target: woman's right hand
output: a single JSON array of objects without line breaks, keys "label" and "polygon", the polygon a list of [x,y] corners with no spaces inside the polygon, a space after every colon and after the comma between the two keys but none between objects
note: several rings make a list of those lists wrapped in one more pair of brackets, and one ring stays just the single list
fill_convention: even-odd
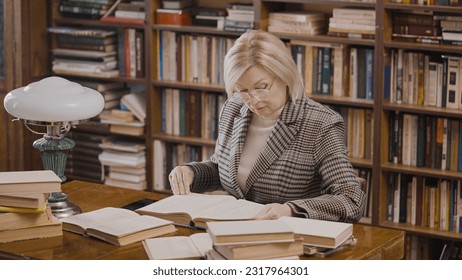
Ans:
[{"label": "woman's right hand", "polygon": [[180,195],[189,194],[190,192],[190,185],[191,185],[193,181],[194,173],[192,169],[190,167],[186,166],[177,166],[171,171],[169,175],[169,179],[172,191],[174,195]]}]

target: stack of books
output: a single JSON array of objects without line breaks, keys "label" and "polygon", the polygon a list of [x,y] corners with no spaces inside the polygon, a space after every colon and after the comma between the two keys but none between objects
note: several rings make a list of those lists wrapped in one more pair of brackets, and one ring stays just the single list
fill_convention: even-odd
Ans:
[{"label": "stack of books", "polygon": [[228,13],[224,21],[223,30],[228,31],[244,32],[250,30],[254,28],[254,9],[252,3],[245,3],[231,2],[226,4],[226,9]]},{"label": "stack of books", "polygon": [[326,29],[326,18],[323,13],[311,12],[310,13],[304,12],[295,12],[287,11],[285,12],[273,12],[269,14],[269,20],[268,31],[274,33],[297,34],[309,35],[313,35],[325,33]]},{"label": "stack of books", "polygon": [[434,16],[435,19],[440,21],[440,27],[441,27],[443,43],[445,44],[461,46],[462,44],[462,16],[452,15],[438,15],[440,14]]},{"label": "stack of books", "polygon": [[125,83],[121,82],[111,81],[104,81],[82,80],[74,80],[81,85],[95,90],[101,93],[105,101],[104,110],[105,111],[118,108],[120,107],[120,101],[123,95],[128,94],[130,91],[128,87],[126,87]]},{"label": "stack of books", "polygon": [[109,131],[113,133],[134,136],[140,136],[144,134],[146,111],[146,101],[145,92],[141,91],[131,92],[123,95],[120,99],[119,107],[109,110],[104,110],[99,116],[101,123],[109,125]]},{"label": "stack of books", "polygon": [[190,25],[192,22],[192,17],[191,13],[192,1],[190,0],[162,0],[162,8],[156,9],[156,24],[173,25]]},{"label": "stack of books", "polygon": [[114,17],[118,18],[137,19],[144,20],[145,18],[145,1],[143,0],[140,0],[136,1],[128,1],[119,3],[116,8],[114,15]]},{"label": "stack of books", "polygon": [[24,171],[0,172],[0,243],[23,240],[62,236],[62,227],[61,222],[52,215],[50,207],[47,204],[47,199],[50,193],[61,191],[61,180],[52,170],[45,170],[41,171]]},{"label": "stack of books", "polygon": [[70,17],[97,19],[103,16],[111,7],[114,4],[115,0],[62,0],[59,6],[59,10],[63,16]]},{"label": "stack of books", "polygon": [[207,222],[207,231],[213,243],[213,249],[208,251],[206,255],[207,259],[225,259],[229,260],[246,259],[299,259],[299,255],[303,255],[303,247],[301,239],[297,239],[291,227],[281,220],[255,220],[251,221]]},{"label": "stack of books", "polygon": [[328,34],[332,36],[346,37],[364,39],[374,39],[375,34],[376,30],[376,19],[375,10],[371,9],[349,8],[334,8],[332,17],[329,19],[329,23]]},{"label": "stack of books", "polygon": [[227,14],[226,9],[220,8],[213,8],[197,7],[192,10],[192,23],[195,25],[200,25],[207,26],[216,27],[221,30],[223,30],[224,21]]},{"label": "stack of books", "polygon": [[179,259],[202,259],[225,260],[268,259],[299,259],[299,255],[303,255],[303,248],[301,239],[296,239],[292,229],[284,222],[277,220],[255,220],[251,221],[233,221],[211,222],[207,222],[207,232],[194,234],[188,237],[184,236],[164,237],[144,240],[143,244],[149,258],[158,260]]},{"label": "stack of books", "polygon": [[146,173],[145,166],[146,162],[145,153],[145,145],[135,140],[129,140],[118,137],[114,137],[104,140],[100,145],[103,151],[98,157],[102,165],[106,167],[107,171],[104,175],[104,183],[108,185],[138,190],[145,190],[147,185],[146,178]]},{"label": "stack of books", "polygon": [[145,9],[145,1],[141,0],[116,0],[108,10],[102,16],[100,20],[104,22],[110,22],[130,24],[143,24],[146,16]]},{"label": "stack of books", "polygon": [[106,78],[115,77],[119,75],[117,59],[117,34],[115,30],[93,29],[86,29],[70,27],[49,27],[48,32],[56,34],[57,47],[52,49],[52,54],[53,58],[52,65],[52,69],[55,73],[65,75],[72,75],[92,77],[99,77]]},{"label": "stack of books", "polygon": [[103,167],[98,159],[99,154],[103,151],[99,144],[109,137],[96,132],[75,130],[70,132],[70,137],[75,143],[75,147],[69,152],[65,171],[66,176],[73,179],[80,178],[101,183],[104,181],[101,179],[103,172]]},{"label": "stack of books", "polygon": [[440,20],[435,18],[433,12],[420,14],[416,13],[406,13],[394,13],[392,17],[393,23],[393,31],[392,36],[393,40],[402,41],[422,43],[440,44],[442,40],[442,31],[440,25]]},{"label": "stack of books", "polygon": [[302,239],[303,246],[305,255],[312,255],[325,256],[331,253],[356,244],[356,240],[353,235],[353,224],[347,223],[328,221],[302,218],[292,217],[281,217],[279,220],[287,224],[293,231],[296,237]]}]

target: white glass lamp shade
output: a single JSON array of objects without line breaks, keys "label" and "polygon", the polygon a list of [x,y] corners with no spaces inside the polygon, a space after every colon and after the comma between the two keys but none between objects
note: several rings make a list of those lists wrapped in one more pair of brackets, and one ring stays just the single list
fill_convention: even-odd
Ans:
[{"label": "white glass lamp shade", "polygon": [[101,93],[95,90],[82,86],[77,83],[69,81],[63,78],[55,76],[51,76],[17,89],[13,90],[7,94],[4,100],[4,107],[9,114],[22,120],[36,122],[48,122],[52,123],[59,122],[71,122],[89,119],[99,114],[104,109],[104,99]]}]

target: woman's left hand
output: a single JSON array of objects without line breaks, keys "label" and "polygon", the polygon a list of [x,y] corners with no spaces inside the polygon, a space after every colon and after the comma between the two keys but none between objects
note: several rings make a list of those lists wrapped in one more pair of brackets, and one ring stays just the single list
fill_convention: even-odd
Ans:
[{"label": "woman's left hand", "polygon": [[256,219],[261,220],[277,219],[283,216],[292,216],[292,211],[290,207],[286,204],[271,203],[264,206],[264,207],[256,217]]}]

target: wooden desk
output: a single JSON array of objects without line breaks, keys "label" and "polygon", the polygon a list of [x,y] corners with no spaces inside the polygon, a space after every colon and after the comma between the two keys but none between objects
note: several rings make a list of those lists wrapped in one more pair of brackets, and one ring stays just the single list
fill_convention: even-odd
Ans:
[{"label": "wooden desk", "polygon": [[[0,251],[38,259],[61,260],[72,259],[76,260],[81,259],[89,260],[94,259],[110,259],[127,260],[148,259],[141,242],[121,247],[115,246],[95,239],[64,231],[62,237],[32,240],[0,244]],[[358,241],[356,245],[325,258],[319,258],[303,257],[303,259],[401,259],[404,255],[404,232],[400,231],[356,224],[354,228],[354,234]],[[70,200],[76,203],[86,212],[109,206],[118,207],[143,198],[160,199],[166,196],[149,192],[129,190],[92,183],[76,181],[63,184],[63,191],[69,195]],[[179,227],[176,235],[188,235],[202,231]]]}]

